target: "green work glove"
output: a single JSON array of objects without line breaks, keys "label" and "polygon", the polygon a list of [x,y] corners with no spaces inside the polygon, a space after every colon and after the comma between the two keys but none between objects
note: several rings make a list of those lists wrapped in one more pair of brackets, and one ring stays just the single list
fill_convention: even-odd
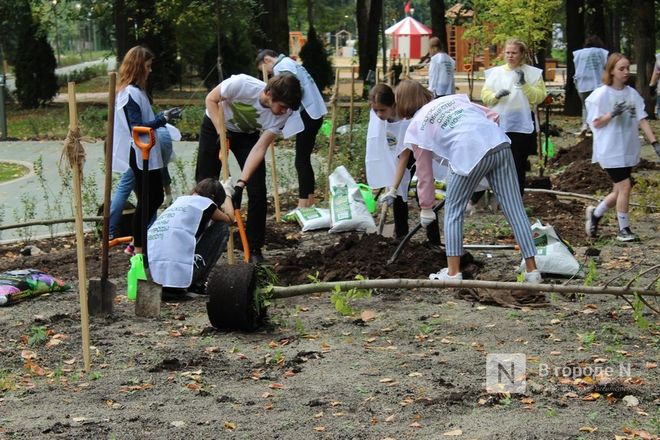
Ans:
[{"label": "green work glove", "polygon": [[127,296],[130,301],[135,301],[137,297],[137,290],[138,280],[147,280],[146,274],[144,266],[143,255],[141,254],[137,254],[130,258],[131,266],[127,274]]}]

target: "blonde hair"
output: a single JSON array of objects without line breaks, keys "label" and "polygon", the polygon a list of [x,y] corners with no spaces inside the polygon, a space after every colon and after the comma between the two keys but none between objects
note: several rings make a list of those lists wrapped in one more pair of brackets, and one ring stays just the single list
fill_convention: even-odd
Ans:
[{"label": "blonde hair", "polygon": [[146,82],[150,72],[146,65],[147,61],[155,59],[154,53],[142,46],[133,46],[125,55],[119,69],[119,82],[118,89],[121,90],[129,85],[134,84],[144,90],[146,87]]},{"label": "blonde hair", "polygon": [[412,80],[404,80],[396,87],[395,98],[398,117],[402,119],[411,119],[417,111],[426,104],[433,100],[433,94],[419,83]]},{"label": "blonde hair", "polygon": [[526,43],[519,39],[515,38],[511,38],[507,40],[506,41],[504,46],[506,49],[506,46],[511,45],[517,46],[522,55],[522,63],[526,63],[528,62],[530,58],[529,59],[528,49]]},{"label": "blonde hair", "polygon": [[614,69],[616,64],[622,59],[628,59],[624,55],[618,52],[613,52],[615,53],[610,54],[607,60],[604,71],[602,77],[602,83],[608,85],[612,85],[613,81],[613,77],[612,72]]}]

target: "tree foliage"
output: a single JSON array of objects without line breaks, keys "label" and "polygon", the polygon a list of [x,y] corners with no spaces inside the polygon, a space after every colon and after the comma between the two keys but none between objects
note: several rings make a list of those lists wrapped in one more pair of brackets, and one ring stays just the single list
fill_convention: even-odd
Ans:
[{"label": "tree foliage", "polygon": [[334,78],[333,70],[327,53],[313,26],[309,30],[306,43],[301,49],[299,54],[303,62],[303,66],[311,75],[319,89],[322,91],[333,84]]},{"label": "tree foliage", "polygon": [[55,73],[56,61],[53,49],[48,42],[45,34],[39,30],[39,25],[29,16],[24,22],[20,29],[16,54],[14,60],[16,83],[16,95],[21,106],[25,108],[34,108],[42,106],[51,101],[56,94],[58,89]]}]

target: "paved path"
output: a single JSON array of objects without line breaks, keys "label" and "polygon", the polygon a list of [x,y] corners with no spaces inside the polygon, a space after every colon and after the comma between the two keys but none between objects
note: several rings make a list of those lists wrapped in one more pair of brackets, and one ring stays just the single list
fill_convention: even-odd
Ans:
[{"label": "paved path", "polygon": [[[54,69],[57,76],[68,74],[75,71],[82,70],[88,67],[104,64],[108,65],[108,70],[112,70],[116,69],[117,62],[113,55],[107,59],[95,60]],[[15,83],[15,79],[12,74],[8,73],[7,76],[6,85],[9,92],[12,93],[16,90]]]},{"label": "paved path", "polygon": [[[58,169],[63,143],[59,141],[19,141],[17,142],[0,142],[0,161],[11,161],[23,163],[32,170],[32,164],[42,156],[44,179],[50,207],[50,213],[44,195],[44,189],[38,177],[33,171],[28,175],[16,180],[0,184],[0,224],[15,224],[23,221],[52,218],[73,218],[72,203],[72,192],[67,188],[61,196],[63,179]],[[85,216],[94,216],[103,199],[104,159],[102,141],[91,144],[83,144],[87,157],[83,172],[85,183],[83,187],[83,208]],[[170,163],[169,170],[175,181],[172,186],[175,197],[189,191],[194,184],[194,158],[197,148],[197,142],[175,142],[174,147],[179,161],[186,176],[187,184],[182,181],[181,174],[174,163]],[[276,149],[278,174],[280,191],[297,186],[292,150]],[[0,231],[0,242],[21,238],[22,231],[18,229]],[[33,226],[30,231],[33,237],[51,234],[47,226]],[[233,176],[238,176],[239,168],[232,155],[230,155],[230,171]],[[72,231],[73,224],[65,224],[54,227],[55,232]],[[26,211],[31,211],[30,204],[34,204],[34,215],[26,215]],[[267,154],[267,169],[270,170],[270,154]],[[315,158],[315,169],[320,165],[319,161]],[[270,175],[267,182],[270,190]]]}]

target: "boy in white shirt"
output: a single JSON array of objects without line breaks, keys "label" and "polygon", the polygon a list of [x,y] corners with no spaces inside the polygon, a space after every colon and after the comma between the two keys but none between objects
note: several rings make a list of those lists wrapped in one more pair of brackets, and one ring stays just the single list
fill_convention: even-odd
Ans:
[{"label": "boy in white shirt", "polygon": [[243,189],[247,188],[249,199],[248,203],[247,232],[252,262],[259,263],[264,262],[261,249],[264,244],[267,207],[265,154],[269,146],[276,136],[282,134],[286,137],[302,130],[302,123],[296,110],[300,107],[302,93],[300,83],[296,77],[291,75],[276,76],[270,79],[267,84],[251,76],[241,74],[231,76],[212,90],[206,97],[206,111],[200,130],[199,148],[195,176],[197,182],[209,177],[218,179],[221,171],[219,136],[220,129],[218,125],[219,105],[223,106],[227,137],[230,143],[230,150],[236,158],[242,171],[233,191],[232,199],[235,208],[240,208]]},{"label": "boy in white shirt", "polygon": [[429,67],[429,90],[434,94],[435,98],[455,93],[455,83],[454,79],[455,67],[455,62],[443,49],[443,45],[439,38],[434,37],[429,40],[429,52],[431,56]]},{"label": "boy in white shirt", "polygon": [[584,43],[584,48],[573,52],[575,71],[574,77],[575,85],[582,103],[582,125],[579,135],[584,136],[588,129],[585,101],[596,88],[602,85],[601,78],[605,68],[608,52],[604,47],[602,40],[597,35],[592,35],[587,37]]}]

